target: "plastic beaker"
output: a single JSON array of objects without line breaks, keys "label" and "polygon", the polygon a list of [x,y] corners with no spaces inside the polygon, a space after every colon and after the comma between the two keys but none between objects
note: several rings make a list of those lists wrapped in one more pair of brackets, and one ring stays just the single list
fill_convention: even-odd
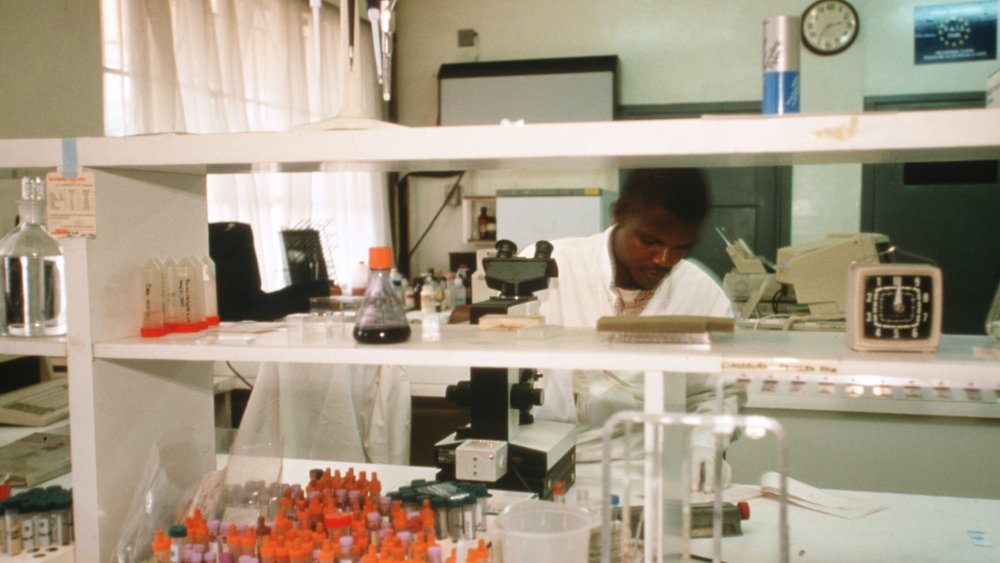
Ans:
[{"label": "plastic beaker", "polygon": [[319,315],[325,319],[330,333],[333,337],[340,337],[347,334],[345,327],[355,321],[356,314],[362,300],[360,296],[339,295],[341,296],[315,297],[310,297],[310,312]]},{"label": "plastic beaker", "polygon": [[562,563],[587,563],[590,531],[594,524],[592,516],[587,510],[575,506],[543,501],[530,500],[517,503],[498,516],[496,522],[500,537],[504,563],[515,563],[541,561],[558,561]]}]

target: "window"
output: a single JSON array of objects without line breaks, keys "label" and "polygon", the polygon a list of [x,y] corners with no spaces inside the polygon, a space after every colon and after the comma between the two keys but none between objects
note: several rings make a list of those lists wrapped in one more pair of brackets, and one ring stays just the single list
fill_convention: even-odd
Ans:
[{"label": "window", "polygon": [[[102,0],[105,134],[118,135],[184,132],[207,133],[286,130],[334,116],[339,107],[336,65],[339,13],[328,5],[313,12],[304,0],[172,0],[165,2],[135,2],[127,0]],[[307,173],[295,174],[212,175],[208,180],[208,221],[237,221],[249,223],[254,231],[264,290],[273,290],[288,284],[288,272],[280,231],[304,224],[323,224],[332,248],[324,249],[334,262],[327,267],[331,278],[344,282],[352,264],[366,260],[368,247],[389,241],[384,176],[370,173]],[[372,118],[381,115],[373,52],[361,51],[365,75],[365,109]],[[320,41],[314,41],[317,28]]]}]

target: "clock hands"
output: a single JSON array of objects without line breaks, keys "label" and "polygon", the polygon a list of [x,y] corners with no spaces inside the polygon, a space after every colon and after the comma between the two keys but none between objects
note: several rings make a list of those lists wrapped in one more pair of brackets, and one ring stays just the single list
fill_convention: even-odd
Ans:
[{"label": "clock hands", "polygon": [[903,297],[902,288],[900,285],[896,285],[896,291],[894,297],[893,304],[893,308],[894,312],[899,313],[904,312],[905,308],[903,301]]}]

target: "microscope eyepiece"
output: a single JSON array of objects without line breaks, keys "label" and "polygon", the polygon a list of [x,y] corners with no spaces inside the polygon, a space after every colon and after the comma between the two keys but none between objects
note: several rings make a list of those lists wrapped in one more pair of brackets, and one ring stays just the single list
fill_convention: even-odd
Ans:
[{"label": "microscope eyepiece", "polygon": [[510,258],[517,254],[517,247],[515,243],[507,239],[502,239],[497,242],[495,246],[497,251],[496,258]]},{"label": "microscope eyepiece", "polygon": [[542,240],[538,240],[535,245],[535,251],[534,258],[539,259],[549,259],[554,248],[552,244],[548,241]]}]

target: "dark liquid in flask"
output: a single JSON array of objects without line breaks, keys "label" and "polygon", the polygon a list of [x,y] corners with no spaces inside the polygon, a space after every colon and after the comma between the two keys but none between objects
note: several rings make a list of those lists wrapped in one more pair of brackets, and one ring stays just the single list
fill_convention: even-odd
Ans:
[{"label": "dark liquid in flask", "polygon": [[411,330],[408,325],[381,328],[377,327],[363,327],[355,326],[353,334],[355,339],[359,342],[376,344],[387,343],[397,343],[406,341],[411,336]]}]

